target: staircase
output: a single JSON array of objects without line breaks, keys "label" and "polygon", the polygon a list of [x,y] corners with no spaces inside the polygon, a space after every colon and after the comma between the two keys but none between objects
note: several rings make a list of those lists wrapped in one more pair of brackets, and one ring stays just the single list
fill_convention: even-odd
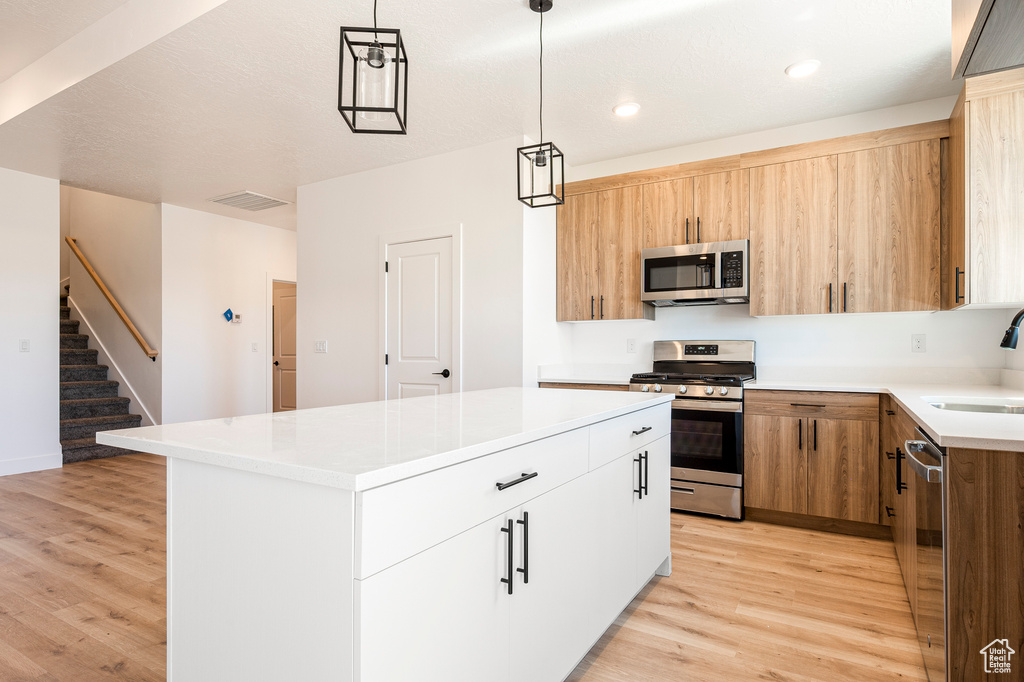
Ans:
[{"label": "staircase", "polygon": [[66,293],[60,300],[60,437],[64,464],[125,454],[130,451],[96,443],[95,434],[100,431],[138,427],[141,423],[141,416],[129,414],[129,398],[118,396],[118,382],[107,380],[108,366],[97,364],[97,351],[88,348],[89,336],[78,333],[80,323],[71,319]]}]

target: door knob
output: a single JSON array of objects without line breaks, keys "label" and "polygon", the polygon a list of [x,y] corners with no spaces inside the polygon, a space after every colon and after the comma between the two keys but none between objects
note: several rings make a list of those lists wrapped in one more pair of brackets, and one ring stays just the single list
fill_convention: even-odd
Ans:
[{"label": "door knob", "polygon": [[274,361],[274,366],[279,366],[279,361]]},{"label": "door knob", "polygon": [[444,378],[448,378],[451,374],[451,372],[447,369],[445,369],[441,372],[436,372],[432,374],[436,375],[440,375]]}]

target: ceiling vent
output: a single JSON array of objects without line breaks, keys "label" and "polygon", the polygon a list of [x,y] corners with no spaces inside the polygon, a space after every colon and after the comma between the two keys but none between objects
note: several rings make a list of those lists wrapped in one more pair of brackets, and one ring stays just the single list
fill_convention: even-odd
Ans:
[{"label": "ceiling vent", "polygon": [[249,211],[259,211],[286,205],[290,202],[277,199],[264,195],[248,191],[241,191],[209,199],[212,202]]}]

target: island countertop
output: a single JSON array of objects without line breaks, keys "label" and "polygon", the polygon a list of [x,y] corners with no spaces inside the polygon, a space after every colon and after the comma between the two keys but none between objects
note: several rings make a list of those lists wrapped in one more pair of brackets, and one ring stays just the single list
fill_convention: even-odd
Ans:
[{"label": "island countertop", "polygon": [[345,405],[103,432],[97,434],[97,443],[355,491],[373,488],[672,400],[672,395],[511,387],[417,398]]}]

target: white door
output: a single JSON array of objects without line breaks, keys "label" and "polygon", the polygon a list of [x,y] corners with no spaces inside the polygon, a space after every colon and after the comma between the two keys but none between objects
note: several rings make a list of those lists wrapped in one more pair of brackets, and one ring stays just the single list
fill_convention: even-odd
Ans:
[{"label": "white door", "polygon": [[274,281],[273,286],[273,353],[272,357],[273,369],[273,412],[296,410],[296,284]]},{"label": "white door", "polygon": [[637,579],[643,582],[647,581],[670,554],[671,499],[670,464],[670,436],[665,436],[641,449],[647,456],[644,468],[646,489],[643,499],[636,503],[637,515]]},{"label": "white door", "polygon": [[453,392],[453,338],[452,237],[387,245],[386,306],[386,399],[415,397]]}]

